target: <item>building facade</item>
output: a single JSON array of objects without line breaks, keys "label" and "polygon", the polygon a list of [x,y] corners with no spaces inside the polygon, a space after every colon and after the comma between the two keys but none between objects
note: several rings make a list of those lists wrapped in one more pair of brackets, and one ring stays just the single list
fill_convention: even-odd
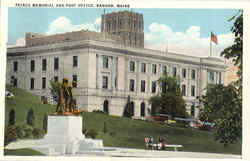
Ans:
[{"label": "building facade", "polygon": [[[171,76],[178,76],[180,79],[180,84],[183,95],[187,105],[186,109],[196,119],[199,115],[199,96],[205,93],[205,89],[209,83],[223,83],[224,81],[226,67],[223,61],[217,58],[210,57],[204,58],[182,55],[169,52],[163,52],[144,48],[143,18],[141,14],[126,11],[107,14],[102,15],[102,29],[100,33],[85,30],[48,36],[39,34],[29,33],[26,34],[26,46],[22,47],[8,48],[7,59],[7,82],[40,96],[50,98],[50,80],[60,80],[66,76],[70,81],[74,81],[73,85],[78,106],[88,111],[101,110],[113,115],[122,116],[129,95],[133,109],[134,116],[144,117],[150,114],[155,108],[148,103],[148,99],[159,91],[156,81],[162,74],[167,73]],[[120,20],[122,25],[135,27],[129,31],[124,27],[120,28]],[[128,14],[132,17],[123,19]]]}]

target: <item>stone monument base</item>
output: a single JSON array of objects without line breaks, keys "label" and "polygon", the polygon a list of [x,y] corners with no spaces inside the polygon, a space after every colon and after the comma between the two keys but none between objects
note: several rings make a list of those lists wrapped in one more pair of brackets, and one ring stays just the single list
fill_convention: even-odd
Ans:
[{"label": "stone monument base", "polygon": [[6,147],[10,149],[15,146],[21,148],[31,148],[41,152],[47,155],[64,155],[71,154],[69,155],[89,153],[103,154],[104,149],[102,140],[96,140],[85,138],[85,136],[82,132],[82,116],[56,116],[48,116],[48,124],[47,133],[43,139],[35,140],[21,140],[17,142],[11,143]]}]

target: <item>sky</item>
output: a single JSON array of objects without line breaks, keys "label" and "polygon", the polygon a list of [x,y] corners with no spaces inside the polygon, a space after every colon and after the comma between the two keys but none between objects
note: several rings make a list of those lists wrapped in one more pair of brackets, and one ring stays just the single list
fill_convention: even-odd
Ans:
[{"label": "sky", "polygon": [[[166,51],[188,55],[203,57],[210,55],[210,36],[211,32],[217,35],[218,44],[212,43],[212,55],[218,57],[223,49],[233,44],[233,35],[230,30],[233,24],[233,21],[229,22],[228,19],[229,19],[238,12],[238,10],[232,9],[158,9],[160,8],[152,9],[137,9],[128,9],[143,14],[144,20],[145,48],[157,50]],[[31,32],[40,33],[49,35],[54,34],[81,30],[84,29],[100,32],[101,16],[105,9],[97,8],[9,8],[8,13],[8,47],[17,46],[21,46],[25,45],[25,32]],[[108,8],[104,11],[107,13],[120,11],[125,9],[114,9]]]}]

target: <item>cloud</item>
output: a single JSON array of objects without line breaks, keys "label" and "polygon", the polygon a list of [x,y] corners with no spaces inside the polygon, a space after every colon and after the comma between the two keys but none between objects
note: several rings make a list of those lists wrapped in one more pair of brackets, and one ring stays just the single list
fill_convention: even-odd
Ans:
[{"label": "cloud", "polygon": [[49,35],[53,34],[69,32],[76,31],[85,30],[89,30],[98,32],[100,30],[101,18],[97,18],[94,22],[88,22],[81,24],[72,24],[70,19],[64,16],[60,17],[59,17],[52,22],[51,23],[49,26],[48,31],[45,33]]},{"label": "cloud", "polygon": [[7,47],[11,48],[12,47],[18,47],[25,46],[25,38],[23,37],[19,38],[17,38],[15,44],[7,44]]},{"label": "cloud", "polygon": [[[147,48],[164,51],[169,50],[167,51],[188,55],[205,57],[203,56],[209,56],[210,54],[210,37],[201,37],[200,34],[200,27],[198,26],[191,26],[184,32],[174,32],[168,25],[156,23],[152,23],[148,28],[149,32],[145,33],[145,47]],[[233,44],[233,35],[232,33],[228,33],[226,34],[221,34],[217,35],[218,42],[217,46],[216,44],[212,44],[212,55],[218,57],[223,50],[225,48]]]}]

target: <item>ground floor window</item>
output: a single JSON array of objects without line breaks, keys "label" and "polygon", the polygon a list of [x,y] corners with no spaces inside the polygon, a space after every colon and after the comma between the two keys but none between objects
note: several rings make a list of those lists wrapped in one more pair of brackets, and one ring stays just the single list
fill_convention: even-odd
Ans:
[{"label": "ground floor window", "polygon": [[104,102],[103,109],[104,113],[110,114],[109,113],[109,104],[108,100],[105,100]]},{"label": "ground floor window", "polygon": [[145,103],[143,101],[141,104],[141,116],[144,117],[145,115]]},{"label": "ground floor window", "polygon": [[131,107],[130,105],[131,109],[131,116],[134,116],[134,102],[131,102]]}]

